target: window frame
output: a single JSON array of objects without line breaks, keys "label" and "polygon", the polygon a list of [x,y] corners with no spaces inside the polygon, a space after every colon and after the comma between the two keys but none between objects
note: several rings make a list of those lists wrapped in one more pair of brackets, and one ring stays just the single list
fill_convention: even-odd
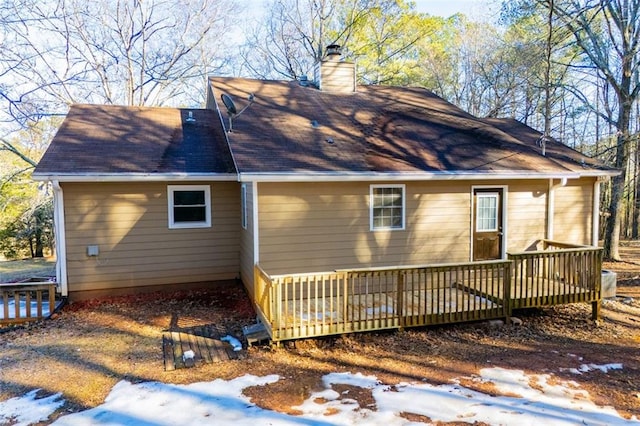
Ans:
[{"label": "window frame", "polygon": [[[212,208],[211,197],[211,189],[210,185],[168,185],[167,188],[168,210],[168,228],[173,229],[209,228],[212,226],[211,213]],[[200,191],[204,192],[205,221],[189,222],[175,222],[175,216],[174,193],[182,191]]]},{"label": "window frame", "polygon": [[495,205],[492,207],[494,214],[491,218],[494,222],[494,227],[490,228],[480,228],[481,220],[486,219],[479,214],[480,207],[479,204],[476,208],[477,210],[475,220],[475,232],[498,232],[499,216],[499,198],[500,196],[498,192],[479,192],[475,194],[476,198],[476,203],[479,203],[479,199],[490,199],[495,200]]},{"label": "window frame", "polygon": [[[401,231],[406,229],[406,185],[402,184],[376,184],[374,185],[370,185],[369,206],[370,218],[370,231]],[[374,193],[376,189],[401,189],[401,199],[402,205],[398,208],[401,208],[401,225],[396,227],[392,226],[387,226],[375,227],[374,220],[376,216],[374,212],[377,209],[384,208],[381,206],[376,206],[375,201],[376,197]]]}]

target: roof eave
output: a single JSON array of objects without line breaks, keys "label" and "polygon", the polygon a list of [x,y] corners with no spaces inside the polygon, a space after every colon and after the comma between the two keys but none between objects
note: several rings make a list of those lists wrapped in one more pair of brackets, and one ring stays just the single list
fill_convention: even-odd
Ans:
[{"label": "roof eave", "polygon": [[193,181],[237,181],[239,176],[235,173],[59,173],[42,173],[34,172],[32,178],[37,181],[79,182],[140,182]]},{"label": "roof eave", "polygon": [[583,172],[568,171],[564,172],[539,172],[533,173],[529,171],[497,172],[471,172],[461,171],[439,172],[299,172],[253,172],[239,173],[238,179],[242,182],[315,182],[319,181],[330,182],[361,181],[424,181],[471,180],[513,180],[536,179],[577,179],[583,177],[609,177],[616,176],[620,172],[607,170],[601,171],[590,170]]}]

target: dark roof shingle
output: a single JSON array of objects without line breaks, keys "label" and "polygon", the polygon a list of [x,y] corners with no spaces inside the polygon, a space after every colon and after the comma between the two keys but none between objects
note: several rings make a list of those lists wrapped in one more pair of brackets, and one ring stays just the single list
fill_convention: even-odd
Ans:
[{"label": "dark roof shingle", "polygon": [[242,107],[251,93],[256,100],[243,114],[234,120],[233,131],[227,135],[240,173],[332,173],[354,172],[425,173],[563,173],[612,170],[560,143],[554,142],[543,157],[536,142],[541,133],[513,120],[488,120],[478,119],[425,89],[377,86],[359,86],[356,93],[347,94],[325,93],[311,86],[302,86],[294,81],[290,82],[214,77],[210,79],[216,101],[224,117],[227,113],[220,100],[221,93],[229,94]]},{"label": "dark roof shingle", "polygon": [[234,165],[218,115],[214,111],[198,109],[184,109],[103,105],[82,105],[71,105],[67,116],[35,171],[35,175],[78,174],[191,174],[195,173],[210,174],[236,174]]}]

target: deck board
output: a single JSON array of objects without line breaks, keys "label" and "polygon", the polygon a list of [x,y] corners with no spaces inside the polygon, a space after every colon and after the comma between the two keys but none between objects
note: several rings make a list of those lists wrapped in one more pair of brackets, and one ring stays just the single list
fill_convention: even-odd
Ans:
[{"label": "deck board", "polygon": [[[190,368],[203,363],[212,363],[224,361],[232,359],[238,359],[244,356],[243,351],[234,351],[230,344],[220,340],[222,336],[229,334],[225,328],[213,325],[200,326],[170,330],[164,332],[162,339],[162,348],[164,360],[165,371],[170,371],[183,368]],[[193,351],[194,355],[192,358],[183,356],[188,351]]]}]

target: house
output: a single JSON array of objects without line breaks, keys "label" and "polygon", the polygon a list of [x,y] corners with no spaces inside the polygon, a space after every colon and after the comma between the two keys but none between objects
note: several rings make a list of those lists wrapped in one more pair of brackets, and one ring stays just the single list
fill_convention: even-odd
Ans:
[{"label": "house", "polygon": [[[264,293],[274,285],[270,277],[328,271],[380,269],[419,265],[508,263],[510,255],[562,242],[554,248],[579,250],[572,260],[555,258],[547,278],[563,284],[584,279],[575,259],[598,245],[600,182],[618,172],[512,119],[478,119],[420,87],[355,86],[355,66],[333,56],[317,65],[313,81],[277,81],[211,77],[208,84],[206,109],[181,109],[74,104],[33,175],[35,179],[54,183],[59,260],[58,276],[63,295],[75,298],[114,292],[241,279],[261,311],[274,309],[287,296]],[[324,278],[317,283],[297,284],[284,293],[298,295],[300,308],[314,291],[329,291]],[[523,277],[543,269],[529,258]],[[396,275],[377,290],[403,283],[407,280]],[[599,258],[594,257],[587,265],[599,269]],[[588,298],[571,301],[595,301],[597,289]],[[329,333],[354,330],[350,328],[331,328]],[[309,310],[297,320],[308,321]],[[379,317],[374,327],[384,328]]]}]

